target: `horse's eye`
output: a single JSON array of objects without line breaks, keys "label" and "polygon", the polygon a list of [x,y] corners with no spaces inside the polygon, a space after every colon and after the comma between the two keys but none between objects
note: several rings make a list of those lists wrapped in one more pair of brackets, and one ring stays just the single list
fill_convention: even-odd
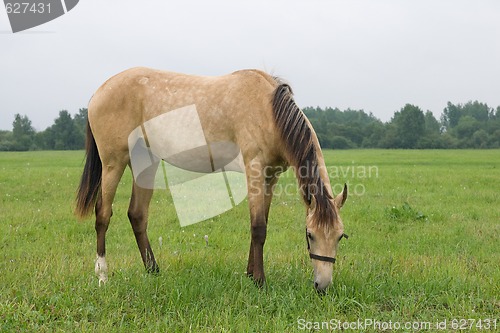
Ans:
[{"label": "horse's eye", "polygon": [[311,233],[309,232],[307,232],[307,236],[309,239],[309,240],[313,241],[314,239]]}]

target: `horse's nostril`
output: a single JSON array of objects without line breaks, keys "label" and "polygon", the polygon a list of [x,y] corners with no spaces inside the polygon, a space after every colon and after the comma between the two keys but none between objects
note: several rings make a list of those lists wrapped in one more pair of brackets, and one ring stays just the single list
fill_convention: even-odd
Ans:
[{"label": "horse's nostril", "polygon": [[314,282],[314,286],[317,291],[319,285],[318,284],[317,282]]}]

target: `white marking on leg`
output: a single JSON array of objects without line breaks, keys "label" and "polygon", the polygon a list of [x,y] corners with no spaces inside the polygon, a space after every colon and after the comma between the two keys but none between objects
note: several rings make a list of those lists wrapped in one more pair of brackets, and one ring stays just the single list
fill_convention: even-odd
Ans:
[{"label": "white marking on leg", "polygon": [[102,256],[102,257],[98,255],[96,259],[95,266],[95,272],[99,279],[99,286],[101,286],[101,281],[103,284],[107,282],[108,278],[107,271],[108,273],[107,264],[104,256]]}]

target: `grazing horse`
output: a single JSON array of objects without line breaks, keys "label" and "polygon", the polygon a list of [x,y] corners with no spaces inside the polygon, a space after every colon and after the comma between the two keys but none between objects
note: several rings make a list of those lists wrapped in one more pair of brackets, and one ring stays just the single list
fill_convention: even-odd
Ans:
[{"label": "grazing horse", "polygon": [[[343,226],[339,212],[347,197],[347,185],[338,196],[334,197],[317,137],[309,121],[294,101],[291,88],[277,78],[258,70],[243,70],[219,77],[194,76],[145,68],[132,68],[110,78],[96,91],[89,103],[86,143],[86,161],[77,194],[75,214],[81,218],[90,215],[94,207],[96,216],[95,227],[97,235],[97,258],[95,268],[100,283],[107,281],[107,267],[105,257],[105,236],[112,214],[112,204],[119,181],[127,165],[132,166],[128,136],[137,128],[143,126],[148,120],[189,105],[195,105],[207,144],[230,141],[240,149],[244,166],[250,215],[251,238],[247,269],[247,273],[260,287],[265,281],[263,254],[269,211],[274,188],[281,173],[289,167],[294,169],[306,209],[306,236],[308,248],[314,271],[314,286],[320,292],[330,285],[339,241],[344,235]],[[148,209],[154,189],[141,187],[134,177],[128,215],[144,265],[149,273],[159,271],[147,234]]]}]

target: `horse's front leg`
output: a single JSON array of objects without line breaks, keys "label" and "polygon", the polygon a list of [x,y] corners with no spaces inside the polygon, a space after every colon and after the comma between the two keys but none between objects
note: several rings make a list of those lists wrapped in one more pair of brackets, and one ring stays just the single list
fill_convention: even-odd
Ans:
[{"label": "horse's front leg", "polygon": [[249,204],[251,224],[251,241],[247,269],[247,275],[252,277],[258,286],[262,286],[265,281],[265,277],[263,261],[263,249],[266,238],[267,230],[267,223],[270,205],[272,198],[272,192],[276,179],[266,178],[260,164],[255,162],[247,168],[248,200]]},{"label": "horse's front leg", "polygon": [[255,197],[249,200],[251,220],[251,246],[249,254],[249,260],[247,268],[247,275],[251,276],[259,287],[265,283],[265,277],[263,261],[263,249],[266,238],[267,226],[262,207],[263,201]]}]

